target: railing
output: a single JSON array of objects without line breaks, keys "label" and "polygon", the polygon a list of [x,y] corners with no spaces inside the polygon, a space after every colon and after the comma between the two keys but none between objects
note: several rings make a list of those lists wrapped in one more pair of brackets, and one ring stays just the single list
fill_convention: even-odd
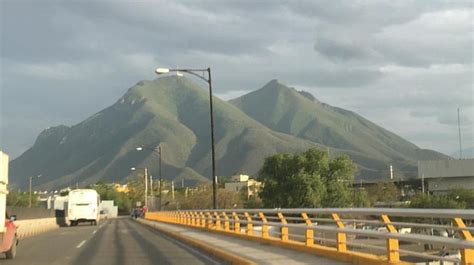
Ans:
[{"label": "railing", "polygon": [[416,262],[416,258],[423,262],[434,260],[442,261],[446,264],[474,264],[474,242],[472,238],[474,214],[474,210],[405,209],[363,208],[348,209],[344,208],[335,208],[313,209],[245,209],[203,210],[152,212],[146,214],[147,219],[196,227],[247,238],[285,246],[304,251],[312,252],[340,260],[363,264],[373,264],[394,263],[403,264],[410,262]]}]

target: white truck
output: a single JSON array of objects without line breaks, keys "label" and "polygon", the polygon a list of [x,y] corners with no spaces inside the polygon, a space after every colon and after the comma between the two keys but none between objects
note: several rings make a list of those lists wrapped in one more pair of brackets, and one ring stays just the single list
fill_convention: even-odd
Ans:
[{"label": "white truck", "polygon": [[14,225],[15,216],[9,217],[6,211],[6,197],[8,193],[7,187],[8,183],[8,177],[9,159],[8,155],[4,153],[0,150],[0,225],[0,253],[5,253],[6,259],[13,259],[16,255],[16,251],[18,242],[15,223]]},{"label": "white truck", "polygon": [[96,226],[100,218],[100,196],[95,190],[91,189],[76,189],[69,192],[68,197],[67,218],[71,226],[74,226],[81,222],[88,222]]}]

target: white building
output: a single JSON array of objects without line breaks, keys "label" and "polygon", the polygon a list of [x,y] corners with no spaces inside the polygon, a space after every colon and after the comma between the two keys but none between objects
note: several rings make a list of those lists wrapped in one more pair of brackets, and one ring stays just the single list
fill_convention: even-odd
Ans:
[{"label": "white building", "polygon": [[418,177],[424,179],[425,184],[425,188],[429,191],[436,193],[444,193],[457,188],[470,189],[474,189],[474,159],[466,159],[456,160],[427,161],[418,161]]},{"label": "white building", "polygon": [[231,175],[230,182],[225,182],[225,189],[228,190],[238,192],[242,191],[242,190],[246,191],[248,199],[251,196],[257,195],[257,194],[260,190],[261,186],[261,182],[259,182],[253,179],[250,179],[248,175],[243,175],[237,174],[232,176]]}]

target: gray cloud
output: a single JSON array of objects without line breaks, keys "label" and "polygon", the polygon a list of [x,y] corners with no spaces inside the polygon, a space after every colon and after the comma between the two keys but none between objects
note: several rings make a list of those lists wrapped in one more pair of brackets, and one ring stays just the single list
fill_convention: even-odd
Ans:
[{"label": "gray cloud", "polygon": [[[117,1],[35,1],[8,0],[0,2],[1,32],[1,119],[0,127],[2,148],[15,156],[23,152],[43,128],[62,123],[72,125],[116,101],[128,88],[141,79],[154,79],[153,69],[158,65],[190,67],[212,66],[216,93],[227,98],[236,96],[259,87],[271,79],[277,78],[284,83],[309,90],[326,103],[351,109],[421,145],[450,153],[449,145],[433,144],[420,136],[426,133],[433,142],[443,142],[453,121],[449,113],[459,107],[464,109],[466,124],[474,109],[472,86],[472,4],[468,1],[272,1],[143,1],[139,2]],[[466,125],[466,139],[472,139],[473,130]],[[428,124],[413,129],[420,122]],[[437,139],[432,130],[440,131]]]}]

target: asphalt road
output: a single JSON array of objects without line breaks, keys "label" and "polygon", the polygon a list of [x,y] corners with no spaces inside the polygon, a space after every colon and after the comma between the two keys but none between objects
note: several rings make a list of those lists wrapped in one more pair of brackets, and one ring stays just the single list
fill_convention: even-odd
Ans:
[{"label": "asphalt road", "polygon": [[160,264],[222,264],[224,263],[198,250],[128,218],[120,218],[112,220],[101,221],[98,226],[81,225],[73,227],[65,227],[46,233],[21,240],[18,248],[17,257],[13,260],[7,260],[0,255],[0,264],[13,265],[22,264],[35,265],[62,265],[66,264],[81,265],[93,264],[98,265],[113,264],[122,265],[131,264],[135,265]]}]

